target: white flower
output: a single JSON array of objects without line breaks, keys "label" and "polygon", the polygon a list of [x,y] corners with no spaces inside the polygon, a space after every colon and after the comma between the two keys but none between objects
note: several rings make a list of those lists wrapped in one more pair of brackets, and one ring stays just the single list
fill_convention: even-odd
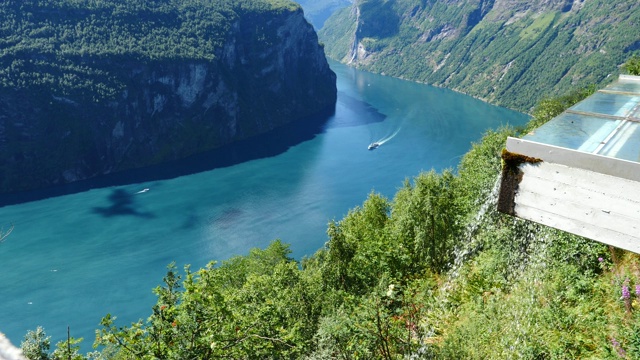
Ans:
[{"label": "white flower", "polygon": [[386,294],[389,298],[390,297],[393,295],[394,285],[395,284],[391,284],[388,286],[388,290]]}]

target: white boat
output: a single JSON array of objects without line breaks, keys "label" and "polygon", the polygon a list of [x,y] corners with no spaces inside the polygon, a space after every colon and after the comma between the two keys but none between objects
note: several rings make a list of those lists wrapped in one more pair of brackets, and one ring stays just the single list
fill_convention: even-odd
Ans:
[{"label": "white boat", "polygon": [[368,150],[372,150],[378,148],[380,145],[380,143],[376,142],[371,143],[368,147]]}]

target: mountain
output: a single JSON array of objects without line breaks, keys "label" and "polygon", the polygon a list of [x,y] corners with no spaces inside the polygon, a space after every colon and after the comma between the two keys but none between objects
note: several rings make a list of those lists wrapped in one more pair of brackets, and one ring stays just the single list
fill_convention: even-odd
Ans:
[{"label": "mountain", "polygon": [[182,158],[259,134],[332,108],[336,98],[336,76],[330,69],[314,29],[305,19],[300,5],[284,0],[225,0],[137,1],[98,0],[87,2],[68,0],[24,1],[11,0],[0,3],[0,192],[12,192],[46,187]]},{"label": "mountain", "polygon": [[353,0],[297,0],[296,2],[300,4],[303,7],[306,17],[316,29],[321,29],[324,25],[325,21],[335,12],[340,9],[345,8],[353,4]]},{"label": "mountain", "polygon": [[328,56],[370,71],[445,87],[460,91],[496,104],[527,112],[541,99],[566,93],[572,89],[593,85],[600,86],[617,73],[621,64],[640,49],[640,8],[635,0],[607,1],[603,0],[397,0],[358,0],[350,7],[339,11],[327,21],[319,36],[326,46]]}]

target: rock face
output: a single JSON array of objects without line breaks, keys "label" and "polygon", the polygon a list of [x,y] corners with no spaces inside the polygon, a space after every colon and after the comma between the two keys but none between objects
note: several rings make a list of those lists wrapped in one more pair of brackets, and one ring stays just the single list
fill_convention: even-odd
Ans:
[{"label": "rock face", "polygon": [[[306,22],[300,7],[262,12],[243,12],[239,8],[221,36],[224,41],[209,58],[151,59],[140,57],[81,56],[71,59],[82,68],[88,68],[117,84],[109,96],[99,96],[99,86],[94,86],[94,91],[56,92],[42,85],[7,86],[0,88],[0,192],[13,192],[46,187],[178,159],[256,135],[334,107],[336,98],[336,77],[329,67],[323,50],[311,25]],[[44,51],[27,53],[29,64],[38,65],[38,57],[51,59],[51,54]]]},{"label": "rock face", "polygon": [[638,34],[628,29],[637,28],[640,11],[636,0],[605,1],[597,0],[357,0],[350,9],[341,10],[328,19],[320,34],[321,40],[327,44],[326,53],[333,58],[365,70],[450,88],[496,104],[527,112],[543,98],[563,95],[573,90],[593,85],[603,85],[619,71],[619,66],[640,49]]},{"label": "rock face", "polygon": [[327,18],[337,10],[350,6],[353,2],[353,0],[297,0],[296,2],[300,4],[304,9],[306,18],[313,24],[316,29],[321,29],[323,26]]}]

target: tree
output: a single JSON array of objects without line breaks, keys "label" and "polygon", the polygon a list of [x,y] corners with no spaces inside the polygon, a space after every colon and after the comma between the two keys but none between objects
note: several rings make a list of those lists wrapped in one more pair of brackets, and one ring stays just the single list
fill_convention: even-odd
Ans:
[{"label": "tree", "polygon": [[640,56],[635,55],[626,62],[623,66],[623,67],[629,74],[633,75],[640,76]]},{"label": "tree", "polygon": [[356,294],[361,294],[366,292],[377,283],[377,278],[382,274],[390,271],[388,260],[392,257],[390,253],[391,246],[388,242],[389,238],[384,234],[389,212],[389,201],[380,195],[371,193],[363,205],[352,210],[340,222],[330,221],[328,230],[329,240],[326,245],[326,251],[323,272],[324,281],[330,288],[342,290]]},{"label": "tree", "polygon": [[46,335],[44,330],[42,327],[38,326],[35,331],[31,330],[27,332],[22,343],[21,344],[21,348],[25,357],[26,357],[30,360],[50,360],[51,358],[49,353],[50,347],[50,337]]},{"label": "tree", "polygon": [[308,290],[313,288],[301,274],[302,270],[297,262],[289,258],[290,251],[287,245],[275,240],[265,250],[253,249],[248,256],[231,258],[218,266],[213,261],[205,268],[193,273],[186,265],[184,279],[176,273],[174,264],[169,265],[164,285],[153,290],[158,297],[151,316],[144,322],[140,321],[128,327],[116,327],[115,318],[110,315],[105,316],[95,344],[116,347],[120,357],[142,359],[203,359],[222,357],[253,359],[276,358],[298,358],[310,351],[320,311],[319,303]]},{"label": "tree", "polygon": [[432,171],[418,175],[415,179],[413,186],[409,181],[405,181],[404,187],[397,192],[391,212],[390,232],[393,239],[391,242],[404,249],[403,263],[397,265],[403,269],[399,272],[405,276],[428,269],[439,273],[446,270],[452,259],[453,251],[460,236],[461,230],[459,224],[459,211],[454,200],[456,195],[455,179],[451,171],[444,171],[441,175]]}]

